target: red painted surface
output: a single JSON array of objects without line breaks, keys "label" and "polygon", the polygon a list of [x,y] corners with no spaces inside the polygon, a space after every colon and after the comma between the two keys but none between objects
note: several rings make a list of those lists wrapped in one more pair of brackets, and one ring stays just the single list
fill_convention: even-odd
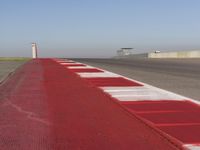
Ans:
[{"label": "red painted surface", "polygon": [[70,69],[71,71],[80,73],[83,72],[88,72],[86,73],[91,72],[104,72],[98,69],[92,68],[81,68],[79,69]]},{"label": "red painted surface", "polygon": [[4,85],[0,86],[0,149],[3,150],[73,150],[126,150],[134,149],[141,150],[167,150],[180,149],[179,143],[175,141],[170,141],[148,126],[134,116],[128,113],[112,100],[113,99],[96,88],[90,86],[86,81],[81,79],[72,72],[55,62],[49,59],[37,59],[29,62],[22,68],[15,73]]},{"label": "red painted surface", "polygon": [[61,64],[64,66],[85,66],[87,65],[81,64],[74,64],[70,63],[72,64]]},{"label": "red painted surface", "polygon": [[176,123],[180,124],[183,123],[181,124],[188,123],[199,123],[200,125],[200,111],[198,112],[187,112],[189,111],[185,112],[184,111],[182,112],[154,112],[141,114],[139,115],[146,119],[151,121],[157,125],[162,124],[160,125],[165,124],[178,124]]},{"label": "red painted surface", "polygon": [[200,124],[196,125],[189,125],[185,124],[187,125],[167,126],[159,127],[160,129],[170,135],[171,135],[186,144],[200,144]]},{"label": "red painted surface", "polygon": [[122,102],[121,104],[125,106],[130,112],[135,113],[144,119],[149,121],[153,123],[155,127],[157,127],[162,131],[166,133],[171,136],[176,138],[185,144],[200,144],[200,106],[190,101],[169,101],[165,100],[163,101],[152,101],[130,102]]},{"label": "red painted surface", "polygon": [[121,77],[110,77],[106,78],[91,78],[85,79],[96,86],[142,86],[141,84],[131,81],[128,80]]},{"label": "red painted surface", "polygon": [[59,63],[76,63],[73,61],[59,61]]},{"label": "red painted surface", "polygon": [[123,105],[132,110],[138,113],[159,112],[159,111],[163,112],[184,111],[200,111],[200,107],[198,105],[186,100],[184,101],[177,101],[163,100],[161,101],[136,101],[138,102],[132,101],[126,102],[122,102]]}]

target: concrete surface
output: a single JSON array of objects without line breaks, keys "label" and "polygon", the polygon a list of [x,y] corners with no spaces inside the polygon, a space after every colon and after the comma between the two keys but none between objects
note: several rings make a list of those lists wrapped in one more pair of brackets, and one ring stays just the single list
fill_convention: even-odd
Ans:
[{"label": "concrete surface", "polygon": [[148,58],[200,58],[200,50],[195,50],[197,51],[186,51],[172,52],[168,52],[154,53],[150,53],[148,54]]},{"label": "concrete surface", "polygon": [[148,55],[150,54],[146,53],[143,53],[139,54],[134,54],[123,56],[116,56],[113,58],[122,59],[129,59],[142,58],[148,58]]},{"label": "concrete surface", "polygon": [[5,79],[7,75],[15,70],[16,68],[25,63],[25,61],[0,61],[0,82]]},{"label": "concrete surface", "polygon": [[129,60],[123,59],[74,59],[77,61],[84,63],[104,69],[110,71],[120,74],[139,81],[147,83],[154,86],[174,92],[178,94],[198,100],[200,100],[200,91],[199,93],[200,85],[200,59],[127,59]]}]

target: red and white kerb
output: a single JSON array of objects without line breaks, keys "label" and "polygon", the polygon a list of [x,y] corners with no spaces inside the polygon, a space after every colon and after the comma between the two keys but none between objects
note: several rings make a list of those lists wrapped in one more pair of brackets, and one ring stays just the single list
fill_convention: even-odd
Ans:
[{"label": "red and white kerb", "polygon": [[186,149],[195,150],[200,149],[200,107],[199,102],[189,98],[158,88],[152,86],[135,80],[130,79],[120,75],[107,71],[81,63],[68,60],[58,60],[54,60],[67,69],[75,73],[84,79],[88,81],[88,84],[95,86],[111,96],[119,103],[131,113],[135,114],[148,124],[150,124],[164,134],[168,138],[174,138],[181,142]]}]

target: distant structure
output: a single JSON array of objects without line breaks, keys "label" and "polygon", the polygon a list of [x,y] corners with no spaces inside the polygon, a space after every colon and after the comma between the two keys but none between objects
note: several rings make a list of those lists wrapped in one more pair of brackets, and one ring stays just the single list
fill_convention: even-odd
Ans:
[{"label": "distant structure", "polygon": [[162,51],[164,52],[159,51],[155,51],[150,53],[148,53],[148,58],[200,58],[200,50],[189,50],[185,51],[164,51],[166,52]]},{"label": "distant structure", "polygon": [[32,43],[32,58],[34,58],[34,59],[38,57],[37,51],[37,47],[36,43]]},{"label": "distant structure", "polygon": [[134,48],[121,48],[121,50],[118,50],[117,53],[118,56],[127,56],[132,54],[131,50]]}]

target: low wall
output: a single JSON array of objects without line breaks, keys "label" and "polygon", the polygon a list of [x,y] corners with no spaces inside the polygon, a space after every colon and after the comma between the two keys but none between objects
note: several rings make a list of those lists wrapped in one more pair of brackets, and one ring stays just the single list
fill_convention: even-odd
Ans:
[{"label": "low wall", "polygon": [[200,50],[196,50],[198,51],[188,51],[172,52],[166,52],[154,53],[150,53],[148,54],[148,58],[200,58]]},{"label": "low wall", "polygon": [[124,59],[122,58],[126,59],[139,58],[148,58],[148,53],[144,53],[140,54],[135,54],[124,56],[118,56],[114,57],[117,58]]}]

